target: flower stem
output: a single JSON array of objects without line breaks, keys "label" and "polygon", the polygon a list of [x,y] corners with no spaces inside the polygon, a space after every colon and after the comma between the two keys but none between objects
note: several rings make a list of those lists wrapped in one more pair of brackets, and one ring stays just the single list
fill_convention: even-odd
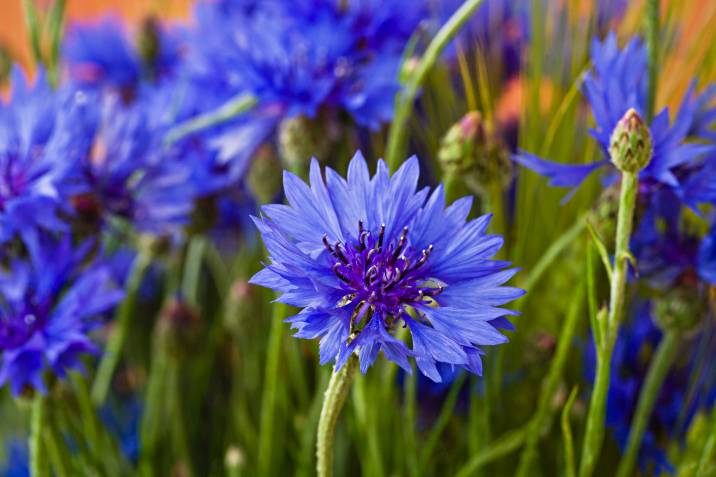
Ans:
[{"label": "flower stem", "polygon": [[276,302],[274,305],[266,357],[260,419],[260,430],[258,454],[258,475],[271,475],[272,443],[274,435],[274,420],[276,408],[276,392],[278,384],[278,377],[280,370],[280,361],[283,326],[283,321],[287,312],[287,305]]},{"label": "flower stem", "polygon": [[404,89],[398,96],[394,119],[389,134],[385,158],[390,170],[396,170],[399,164],[407,127],[407,122],[411,114],[414,102],[420,88],[442,51],[481,4],[482,0],[466,0],[462,5],[441,28],[429,44],[415,71],[410,74]]},{"label": "flower stem", "polygon": [[183,138],[188,135],[219,125],[234,118],[251,109],[257,104],[257,100],[252,94],[243,93],[234,97],[216,109],[183,122],[169,130],[165,138],[165,145],[170,145]]},{"label": "flower stem", "polygon": [[680,341],[678,333],[670,330],[665,333],[651,362],[644,385],[641,390],[635,414],[632,421],[626,450],[617,472],[617,477],[627,477],[632,475],[644,434],[662,385],[676,357]]},{"label": "flower stem", "polygon": [[594,471],[603,442],[607,395],[610,383],[610,368],[613,350],[624,309],[629,254],[628,248],[632,230],[635,204],[638,190],[638,172],[623,171],[622,176],[615,246],[615,263],[612,271],[610,295],[610,302],[605,335],[595,343],[597,352],[597,367],[595,381],[588,415],[579,473],[579,477],[590,477]]},{"label": "flower stem", "polygon": [[495,440],[479,453],[475,455],[456,473],[456,477],[468,477],[473,475],[487,464],[494,462],[514,452],[523,445],[526,435],[526,426],[507,432]]},{"label": "flower stem", "polygon": [[349,391],[350,385],[358,365],[358,358],[354,353],[341,369],[333,372],[325,393],[317,431],[317,477],[331,477],[333,473],[333,446],[336,423]]},{"label": "flower stem", "polygon": [[580,286],[573,298],[557,343],[557,348],[548,373],[541,390],[536,412],[529,424],[524,448],[521,455],[518,470],[516,474],[519,477],[526,477],[534,471],[534,463],[538,456],[537,446],[544,429],[549,422],[553,414],[551,410],[554,397],[563,374],[564,368],[571,348],[579,319],[583,316],[580,311],[584,297],[585,286]]},{"label": "flower stem", "polygon": [[132,316],[136,308],[138,293],[147,269],[151,263],[151,253],[140,251],[134,261],[126,286],[126,295],[117,312],[115,323],[110,335],[106,350],[100,362],[91,393],[93,402],[98,406],[105,402],[110,388],[114,372],[119,362],[128,332]]},{"label": "flower stem", "polygon": [[646,4],[645,27],[645,31],[648,55],[648,88],[647,109],[646,113],[647,121],[651,121],[654,115],[657,84],[658,77],[659,35],[659,0],[647,0]]},{"label": "flower stem", "polygon": [[29,442],[30,462],[30,475],[33,477],[49,477],[49,467],[47,459],[46,450],[43,440],[43,434],[48,431],[46,424],[46,415],[47,411],[46,404],[46,397],[37,391],[32,404],[31,419],[31,425]]}]

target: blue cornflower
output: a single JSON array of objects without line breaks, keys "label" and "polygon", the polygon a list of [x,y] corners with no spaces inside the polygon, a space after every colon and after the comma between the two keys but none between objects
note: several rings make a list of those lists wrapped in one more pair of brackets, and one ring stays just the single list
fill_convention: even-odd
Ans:
[{"label": "blue cornflower", "polygon": [[[716,403],[716,377],[707,363],[713,352],[713,330],[711,326],[689,341],[694,353],[688,353],[672,367],[661,388],[639,454],[639,462],[643,470],[654,467],[653,475],[675,471],[668,459],[666,449],[670,440],[682,441],[692,419],[699,410],[708,409]],[[622,451],[626,446],[640,391],[644,383],[652,356],[662,337],[662,333],[653,320],[651,306],[648,302],[636,307],[636,313],[621,329],[615,345],[611,370],[611,384],[609,389],[606,422]],[[585,356],[586,369],[589,380],[593,378],[596,367],[596,355],[592,342]]]},{"label": "blue cornflower", "polygon": [[93,245],[89,241],[78,247],[74,246],[69,235],[58,240],[37,234],[27,238],[28,257],[24,259],[15,257],[7,258],[7,267],[0,271],[0,351],[0,384],[8,384],[13,394],[18,396],[26,387],[46,392],[43,375],[47,370],[62,378],[67,370],[81,368],[80,355],[98,352],[86,333],[94,326],[92,318],[109,310],[121,300],[123,293],[113,285],[109,269],[100,264],[86,264]]},{"label": "blue cornflower", "polygon": [[[514,158],[517,162],[530,169],[549,178],[552,186],[576,187],[594,171],[604,166],[613,168],[608,158],[609,141],[616,124],[629,109],[633,108],[643,116],[646,109],[647,75],[647,56],[645,47],[639,39],[633,38],[622,50],[618,47],[616,35],[612,33],[602,42],[595,39],[592,45],[591,55],[595,70],[586,74],[584,78],[583,91],[589,102],[597,127],[589,132],[597,140],[606,158],[595,163],[580,165],[554,163],[525,152],[517,154]],[[703,167],[702,155],[715,152],[714,145],[687,141],[697,122],[706,119],[703,115],[704,102],[708,102],[709,90],[700,96],[695,96],[692,87],[686,95],[676,116],[670,125],[668,107],[655,116],[649,128],[654,148],[652,160],[640,174],[641,185],[650,185],[647,191],[659,187],[671,187],[689,206],[700,194],[686,186]],[[614,174],[610,174],[608,181],[614,181]]]},{"label": "blue cornflower", "polygon": [[195,81],[214,91],[223,91],[226,98],[248,92],[260,99],[260,107],[272,107],[282,118],[303,115],[313,118],[324,107],[349,113],[359,125],[374,129],[391,119],[395,94],[399,88],[398,71],[406,44],[423,16],[423,8],[403,0],[350,2],[336,0],[255,2],[248,0],[201,2],[195,11],[198,27],[194,33],[198,41],[191,42],[190,63]]},{"label": "blue cornflower", "polygon": [[134,95],[142,80],[157,80],[173,75],[180,66],[182,58],[182,50],[181,35],[177,30],[168,28],[151,19],[145,21],[139,40],[145,44],[134,45],[121,21],[117,18],[107,16],[94,23],[72,25],[68,30],[63,47],[63,54],[67,67],[69,79],[85,87],[109,87],[121,91],[128,99]]},{"label": "blue cornflower", "polygon": [[67,189],[73,192],[73,204],[78,216],[92,223],[105,223],[108,218],[119,217],[132,223],[139,231],[154,234],[173,234],[189,223],[196,199],[224,185],[222,181],[208,169],[209,160],[204,155],[205,149],[184,144],[166,145],[164,141],[167,132],[173,124],[163,107],[170,98],[163,95],[162,90],[153,88],[142,92],[132,104],[125,104],[117,94],[110,92],[76,91],[77,95],[85,98],[86,109],[83,117],[87,128],[92,131],[92,149],[83,159],[79,167],[79,179],[68,185]]},{"label": "blue cornflower", "polygon": [[[349,164],[347,180],[328,167],[324,183],[317,161],[312,161],[310,169],[310,187],[290,172],[284,173],[284,189],[289,205],[267,205],[262,208],[264,216],[254,219],[270,255],[271,263],[251,279],[252,283],[282,292],[279,301],[303,309],[288,320],[301,338],[320,338],[320,362],[325,363],[335,359],[339,369],[353,352],[358,352],[363,373],[370,367],[381,349],[388,359],[410,372],[409,357],[414,357],[420,371],[435,381],[442,380],[435,363],[445,363],[482,374],[481,346],[502,344],[508,340],[498,329],[512,328],[505,316],[516,313],[498,307],[524,294],[520,289],[502,286],[517,270],[505,270],[509,263],[490,259],[504,242],[500,236],[486,234],[490,215],[467,221],[472,199],[464,198],[447,207],[442,185],[430,195],[428,189],[416,190],[419,173],[418,158],[411,158],[391,177],[384,162],[379,160],[377,173],[371,179],[364,157],[358,152]],[[412,350],[392,334],[401,326],[407,327],[412,337]]]},{"label": "blue cornflower", "polygon": [[8,241],[16,235],[38,228],[53,230],[63,230],[66,224],[59,218],[64,208],[63,199],[64,191],[60,184],[72,174],[79,159],[86,149],[88,138],[78,126],[77,104],[68,95],[53,92],[41,71],[34,87],[29,87],[20,69],[14,69],[12,77],[12,93],[9,102],[3,104],[0,99],[0,183],[0,242]]}]

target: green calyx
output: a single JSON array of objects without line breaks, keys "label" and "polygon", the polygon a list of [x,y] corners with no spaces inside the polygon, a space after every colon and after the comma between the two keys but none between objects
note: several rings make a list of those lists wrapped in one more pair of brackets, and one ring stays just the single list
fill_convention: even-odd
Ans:
[{"label": "green calyx", "polygon": [[612,163],[622,172],[636,173],[648,166],[653,156],[653,144],[651,134],[648,127],[637,111],[632,108],[627,111],[617,124],[611,136],[609,151]]}]

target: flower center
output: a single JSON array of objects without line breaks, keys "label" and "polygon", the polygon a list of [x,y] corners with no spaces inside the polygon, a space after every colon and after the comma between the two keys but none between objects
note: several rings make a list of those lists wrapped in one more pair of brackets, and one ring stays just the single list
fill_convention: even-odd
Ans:
[{"label": "flower center", "polygon": [[332,268],[346,294],[341,301],[339,306],[355,305],[351,325],[359,324],[368,311],[381,313],[388,327],[404,313],[403,306],[430,301],[442,292],[444,288],[432,281],[425,266],[433,250],[433,245],[419,251],[410,246],[408,238],[408,227],[404,228],[399,238],[389,243],[384,243],[385,225],[381,227],[376,237],[359,222],[358,243],[345,243],[335,242],[332,246],[325,235],[323,239],[324,246],[335,260]]}]

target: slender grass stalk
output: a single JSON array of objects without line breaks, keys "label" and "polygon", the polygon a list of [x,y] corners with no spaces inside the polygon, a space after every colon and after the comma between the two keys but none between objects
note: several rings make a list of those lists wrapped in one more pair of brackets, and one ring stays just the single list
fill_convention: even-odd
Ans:
[{"label": "slender grass stalk", "polygon": [[122,353],[132,317],[136,308],[137,300],[140,287],[147,270],[151,263],[151,254],[145,251],[140,250],[134,261],[126,286],[126,295],[116,314],[114,327],[112,328],[105,352],[100,362],[91,393],[93,402],[98,406],[104,403],[107,397],[115,370],[119,362]]},{"label": "slender grass stalk", "polygon": [[420,456],[420,463],[418,477],[427,470],[428,465],[442,434],[449,422],[453,414],[456,402],[463,385],[467,377],[467,372],[462,372],[453,382],[440,412],[439,416],[426,440]]},{"label": "slender grass stalk", "polygon": [[260,429],[258,455],[258,475],[270,475],[272,460],[274,429],[274,424],[276,409],[278,378],[280,367],[281,346],[283,339],[283,320],[286,316],[287,310],[287,305],[277,302],[274,305],[267,350],[266,357],[260,419]]},{"label": "slender grass stalk", "polygon": [[43,63],[43,59],[41,43],[42,31],[42,26],[34,0],[23,0],[22,5],[25,22],[28,32],[33,59],[36,66],[41,66]]},{"label": "slender grass stalk", "polygon": [[696,472],[696,473],[692,475],[701,476],[712,475],[707,472],[712,472],[716,466],[716,413],[710,419],[711,430],[702,451]]},{"label": "slender grass stalk", "polygon": [[[315,452],[315,429],[317,428],[320,416],[322,404],[322,399],[320,393],[315,393],[308,416],[306,420],[301,427],[300,455],[295,476],[300,477],[308,477],[313,475]],[[318,389],[323,389],[328,383],[329,378],[323,367],[317,367],[317,375]]]},{"label": "slender grass stalk", "polygon": [[616,477],[628,477],[633,474],[642,440],[652,413],[662,385],[676,357],[681,339],[679,333],[669,329],[664,335],[652,360],[643,386],[641,390],[635,413],[631,425],[626,450],[618,468]]},{"label": "slender grass stalk", "polygon": [[482,0],[466,0],[462,5],[441,28],[429,44],[415,71],[411,73],[407,79],[405,87],[396,100],[396,109],[393,122],[389,133],[385,157],[386,162],[391,170],[395,170],[400,163],[402,150],[406,134],[408,120],[411,114],[414,102],[420,88],[432,68],[437,61],[442,51],[481,4]]},{"label": "slender grass stalk", "polygon": [[358,357],[353,353],[344,366],[339,371],[334,371],[324,395],[324,399],[318,426],[316,451],[317,463],[317,477],[331,477],[333,473],[333,450],[335,427],[343,405],[347,397],[351,382],[358,366]]},{"label": "slender grass stalk", "polygon": [[575,386],[571,392],[563,408],[561,416],[561,427],[563,436],[564,448],[565,470],[565,477],[576,477],[576,472],[574,446],[573,437],[571,429],[569,416],[573,405],[576,399],[578,388]]},{"label": "slender grass stalk", "polygon": [[487,447],[473,457],[456,473],[456,477],[468,477],[473,475],[486,465],[496,461],[511,454],[521,447],[525,440],[527,427],[523,427],[508,432],[497,439]]},{"label": "slender grass stalk", "polygon": [[[377,477],[383,477],[385,473],[383,466],[383,457],[381,451],[379,426],[376,420],[376,413],[373,411],[375,403],[381,398],[380,393],[371,394],[368,390],[368,383],[366,379],[362,379],[357,382],[353,388],[352,399],[356,417],[362,431],[361,441],[365,443],[365,451],[362,457],[362,465],[366,474]],[[381,402],[390,402],[387,400]]]},{"label": "slender grass stalk", "polygon": [[53,419],[52,415],[54,411],[47,408],[47,424],[43,433],[43,438],[47,453],[53,472],[56,477],[71,477],[74,475],[71,469],[71,465],[67,451],[63,444],[62,437],[57,428],[56,424]]},{"label": "slender grass stalk", "polygon": [[188,245],[182,276],[182,293],[185,300],[190,304],[194,306],[199,306],[199,296],[202,267],[208,246],[208,238],[203,235],[198,235],[191,238]]},{"label": "slender grass stalk", "polygon": [[50,473],[47,457],[46,448],[43,442],[43,434],[48,432],[47,425],[47,397],[36,391],[32,404],[30,434],[29,441],[30,463],[30,473],[31,477],[49,477]]},{"label": "slender grass stalk", "polygon": [[47,22],[48,33],[50,41],[47,62],[48,76],[51,83],[55,88],[58,84],[60,71],[60,54],[64,24],[66,0],[55,0],[50,9]]},{"label": "slender grass stalk", "polygon": [[552,417],[551,405],[553,398],[563,374],[564,369],[576,331],[578,322],[582,316],[580,312],[584,296],[585,288],[580,286],[574,296],[562,328],[557,344],[557,348],[548,373],[544,381],[540,394],[536,412],[529,424],[524,448],[521,455],[518,470],[515,476],[526,477],[533,473],[535,460],[537,459],[537,446],[543,430]]},{"label": "slender grass stalk", "polygon": [[659,31],[660,27],[659,23],[659,0],[647,0],[646,4],[645,27],[646,43],[648,55],[648,88],[647,109],[646,113],[647,121],[650,122],[654,116],[656,95],[658,78],[659,58]]},{"label": "slender grass stalk", "polygon": [[221,124],[230,120],[251,109],[257,104],[257,100],[253,95],[245,93],[241,93],[214,110],[188,120],[180,124],[169,130],[165,138],[165,144],[170,145],[189,135]]},{"label": "slender grass stalk", "polygon": [[601,342],[596,342],[597,360],[597,367],[595,381],[588,415],[579,473],[579,477],[589,477],[593,474],[603,442],[607,395],[610,383],[610,366],[615,343],[624,308],[629,255],[628,248],[632,230],[634,212],[638,183],[638,172],[629,172],[623,171],[622,176],[615,245],[615,264],[612,271],[609,308],[606,331]]},{"label": "slender grass stalk", "polygon": [[419,464],[415,425],[417,418],[417,402],[416,398],[417,390],[417,382],[415,366],[412,365],[413,370],[412,374],[405,376],[404,387],[405,402],[404,411],[406,431],[404,432],[405,440],[406,474],[413,476],[418,474]]}]

